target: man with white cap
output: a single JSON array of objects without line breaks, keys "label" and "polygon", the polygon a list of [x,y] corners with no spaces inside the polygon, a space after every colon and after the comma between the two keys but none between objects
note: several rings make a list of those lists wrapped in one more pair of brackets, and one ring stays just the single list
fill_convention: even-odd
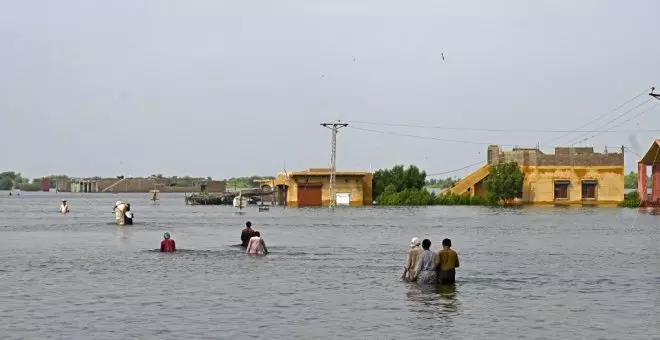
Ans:
[{"label": "man with white cap", "polygon": [[422,252],[420,247],[421,241],[416,237],[411,239],[410,247],[407,252],[406,260],[404,266],[404,271],[401,278],[403,280],[405,280],[408,274],[408,279],[412,281],[415,276],[414,272],[418,261]]},{"label": "man with white cap", "polygon": [[60,212],[63,214],[65,214],[69,212],[70,211],[69,207],[67,203],[67,200],[63,199],[60,208]]},{"label": "man with white cap", "polygon": [[118,225],[123,225],[125,224],[125,220],[126,202],[125,204],[122,200],[116,202],[114,209],[113,207],[113,211],[115,214],[116,220]]}]

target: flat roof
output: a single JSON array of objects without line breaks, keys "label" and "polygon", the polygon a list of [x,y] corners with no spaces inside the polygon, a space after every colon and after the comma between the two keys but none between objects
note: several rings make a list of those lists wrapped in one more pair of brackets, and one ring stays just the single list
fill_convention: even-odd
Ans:
[{"label": "flat roof", "polygon": [[[330,171],[299,171],[297,172],[291,172],[290,171],[289,176],[328,176],[330,175]],[[348,172],[336,171],[335,174],[337,176],[363,176],[371,174],[370,172]]]}]

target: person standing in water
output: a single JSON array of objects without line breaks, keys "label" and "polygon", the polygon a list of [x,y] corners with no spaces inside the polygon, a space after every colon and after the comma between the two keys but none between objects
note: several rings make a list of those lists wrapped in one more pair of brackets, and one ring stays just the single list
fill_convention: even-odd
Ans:
[{"label": "person standing in water", "polygon": [[421,284],[435,284],[437,280],[436,272],[435,259],[437,255],[433,251],[429,250],[431,243],[430,239],[424,239],[422,242],[422,247],[424,250],[422,253],[415,269],[414,280]]},{"label": "person standing in water", "polygon": [[175,252],[176,250],[175,242],[174,240],[170,238],[170,234],[171,233],[168,232],[164,233],[164,238],[161,242],[160,252]]},{"label": "person standing in water", "polygon": [[246,252],[247,254],[258,255],[266,255],[268,252],[265,243],[261,237],[259,232],[255,231],[253,236],[249,241]]},{"label": "person standing in water", "polygon": [[125,224],[128,225],[132,225],[133,223],[133,214],[131,210],[130,209],[130,204],[127,203],[126,206],[124,216]]},{"label": "person standing in water", "polygon": [[455,251],[451,249],[451,239],[445,238],[442,242],[443,247],[437,254],[436,261],[435,263],[437,267],[437,275],[438,283],[443,284],[451,284],[455,283],[455,268],[459,268],[459,260],[458,255]]},{"label": "person standing in water", "polygon": [[67,205],[67,200],[62,200],[61,206],[60,207],[60,211],[62,214],[66,214],[66,213],[70,212],[70,210],[68,204]]},{"label": "person standing in water", "polygon": [[251,227],[252,223],[249,221],[246,222],[246,227],[242,230],[241,235],[241,246],[243,247],[247,247],[250,240],[254,235],[254,231]]},{"label": "person standing in water", "polygon": [[410,247],[407,252],[406,260],[404,266],[404,271],[401,278],[403,281],[407,277],[411,282],[415,275],[415,268],[422,252],[422,250],[420,247],[421,241],[415,236],[411,241]]}]

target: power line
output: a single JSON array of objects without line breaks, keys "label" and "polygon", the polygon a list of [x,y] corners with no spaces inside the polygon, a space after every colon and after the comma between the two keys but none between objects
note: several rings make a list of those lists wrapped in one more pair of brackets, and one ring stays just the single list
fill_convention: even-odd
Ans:
[{"label": "power line", "polygon": [[[601,129],[601,128],[605,127],[611,123],[628,114],[629,113],[634,111],[650,102],[653,99],[649,98],[648,99],[640,104],[629,110],[619,115],[608,121],[604,124],[599,126],[597,129]],[[590,133],[588,132],[584,133],[582,133],[577,137],[566,143],[570,144],[575,141],[576,141]],[[581,131],[579,132],[583,132],[585,131]]]},{"label": "power line", "polygon": [[[660,103],[658,103],[643,111],[642,111],[628,119],[623,121],[612,127],[610,128],[613,129],[626,123],[639,117],[657,107],[660,106]],[[595,134],[589,137],[583,139],[579,142],[583,142],[591,139],[601,134],[599,133],[595,133]],[[633,109],[631,111],[636,109],[643,105],[644,105],[650,101],[651,99],[647,100],[647,101]],[[573,139],[569,143],[573,142],[577,139]],[[581,135],[584,136],[585,134]]]},{"label": "power line", "polygon": [[[574,130],[555,130],[533,129],[513,129],[481,128],[469,128],[463,127],[441,126],[423,125],[403,124],[367,121],[348,121],[352,124],[356,124],[377,125],[395,127],[404,127],[428,129],[454,130],[463,131],[486,132],[506,132],[529,133],[550,133],[577,132]],[[582,130],[581,132],[625,133],[636,132],[660,132],[660,129],[643,130],[637,129],[635,130]]]},{"label": "power line", "polygon": [[549,144],[553,143],[574,132],[580,132],[579,130],[605,117],[615,112],[624,106],[630,103],[645,94],[650,88],[646,88],[638,94],[630,99],[614,108],[603,115],[599,116],[570,132],[563,134],[556,138],[543,143],[544,144]]},{"label": "power line", "polygon": [[455,172],[469,168],[473,167],[481,164],[485,162],[483,160],[476,163],[471,164],[460,168],[448,171],[438,173],[428,174],[427,173],[427,177],[430,176],[437,176]]},{"label": "power line", "polygon": [[[440,138],[434,137],[406,134],[388,131],[383,131],[371,129],[363,128],[352,126],[349,127],[349,129],[385,134],[401,136],[420,139],[428,140],[432,140],[446,142],[461,143],[465,144],[486,145],[493,145],[499,143],[479,142],[475,141],[457,140]],[[516,146],[518,145],[512,144],[498,144],[505,146]]]}]

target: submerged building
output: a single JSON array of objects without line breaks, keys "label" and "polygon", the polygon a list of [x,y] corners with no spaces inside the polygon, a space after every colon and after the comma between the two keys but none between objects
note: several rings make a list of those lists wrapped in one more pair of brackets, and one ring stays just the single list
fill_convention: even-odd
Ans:
[{"label": "submerged building", "polygon": [[514,161],[518,163],[524,175],[522,203],[585,204],[617,203],[624,200],[624,155],[623,151],[612,153],[595,153],[592,147],[557,147],[554,154],[546,154],[538,149],[518,148],[505,152],[501,150],[499,146],[491,145],[487,151],[487,164],[478,169],[461,180],[453,187],[449,191],[455,194],[467,194],[485,197],[488,193],[485,184],[491,165]]},{"label": "submerged building", "polygon": [[[260,182],[263,190],[273,189],[274,193],[274,204],[298,207],[328,206],[331,200],[330,187],[330,169],[310,169],[305,171],[279,173],[275,179]],[[372,194],[372,174],[368,172],[335,172],[335,183],[336,203],[340,206],[356,206],[371,205],[373,201]]]}]

